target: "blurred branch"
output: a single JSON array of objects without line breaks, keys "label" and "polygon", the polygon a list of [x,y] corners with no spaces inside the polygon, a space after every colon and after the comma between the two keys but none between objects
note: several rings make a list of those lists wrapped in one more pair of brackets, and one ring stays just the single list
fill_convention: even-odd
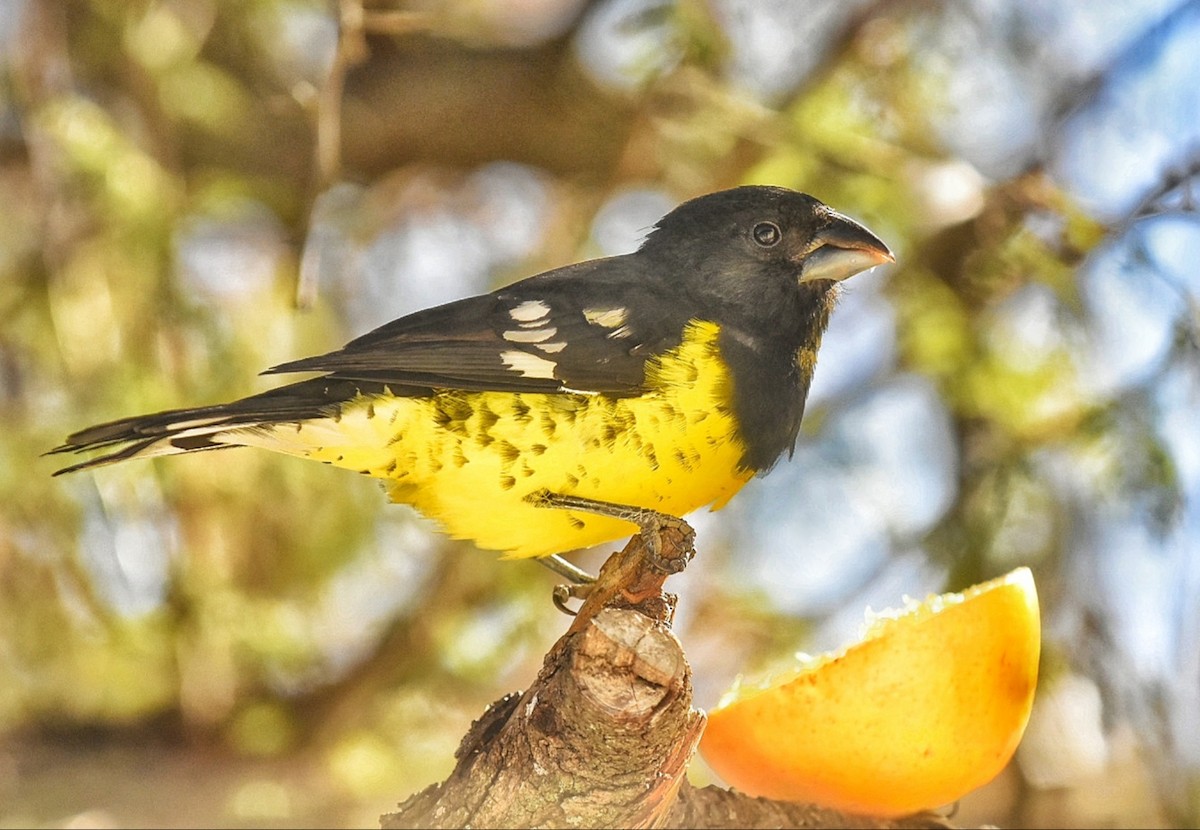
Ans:
[{"label": "blurred branch", "polygon": [[[1200,175],[1200,150],[1196,150],[1190,158],[1177,169],[1164,171],[1160,181],[1142,200],[1130,214],[1129,224],[1143,218],[1173,209],[1189,212],[1197,212],[1198,206],[1194,185],[1196,177]],[[1180,190],[1180,204],[1172,206],[1165,203],[1172,194]]]},{"label": "blurred branch", "polygon": [[362,14],[361,3],[356,0],[342,0],[340,6],[338,43],[329,72],[322,86],[317,100],[315,152],[318,176],[317,193],[323,192],[339,175],[341,164],[341,108],[346,72],[348,67],[365,59],[367,52],[361,26]]},{"label": "blurred branch", "polygon": [[[319,91],[316,102],[314,155],[317,174],[314,191],[309,198],[310,210],[314,210],[318,199],[337,179],[341,172],[342,108],[346,73],[349,67],[366,59],[368,52],[363,31],[363,12],[361,0],[341,0],[339,7],[339,24],[338,41],[329,71]],[[315,304],[319,287],[318,279],[319,269],[310,264],[312,260],[306,256],[299,271],[295,293],[295,305],[301,309],[309,309]],[[310,214],[310,232],[312,219]]]},{"label": "blurred branch", "polygon": [[66,29],[66,10],[58,3],[46,2],[33,5],[28,11],[22,34],[32,47],[21,52],[13,67],[16,90],[29,114],[22,122],[23,138],[37,195],[44,205],[40,209],[46,243],[41,250],[44,266],[49,274],[58,271],[75,241],[89,222],[84,210],[69,194],[58,171],[57,151],[39,125],[36,116],[50,101],[70,93],[74,86]]},{"label": "blurred branch", "polygon": [[319,94],[316,131],[316,156],[319,179],[318,193],[331,185],[339,175],[341,166],[341,136],[342,106],[346,74],[349,69],[367,60],[371,54],[365,38],[369,34],[397,36],[421,32],[430,29],[432,17],[427,13],[409,11],[364,9],[362,0],[339,0],[339,37],[333,63]]},{"label": "blurred branch", "polygon": [[390,35],[402,35],[427,30],[433,21],[433,16],[424,12],[391,10],[382,11],[378,10],[362,10],[362,27],[366,32]]},{"label": "blurred branch", "polygon": [[[762,827],[947,827],[944,818],[928,812],[896,822],[850,816],[812,806],[759,799],[713,787],[695,789],[686,780],[686,767],[695,752],[707,718],[691,706],[691,670],[671,627],[676,598],[661,591],[665,575],[647,564],[643,539],[635,535],[625,549],[609,558],[569,630],[551,649],[535,682],[523,693],[511,693],[489,707],[473,725],[455,753],[459,763],[448,779],[407,799],[396,812],[381,818],[383,828],[489,826]],[[682,550],[682,535],[664,536],[663,551],[678,556]]]}]

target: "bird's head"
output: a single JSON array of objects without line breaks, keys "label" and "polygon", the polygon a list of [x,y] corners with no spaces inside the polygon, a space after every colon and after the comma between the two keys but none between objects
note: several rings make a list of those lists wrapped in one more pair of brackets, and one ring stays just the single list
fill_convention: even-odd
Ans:
[{"label": "bird's head", "polygon": [[741,308],[761,315],[765,304],[778,304],[791,309],[798,298],[827,292],[838,282],[874,266],[895,261],[887,246],[864,226],[806,194],[779,187],[744,186],[688,200],[660,220],[639,251],[650,258],[667,260],[682,267],[675,277],[697,298],[716,301],[731,311]]}]

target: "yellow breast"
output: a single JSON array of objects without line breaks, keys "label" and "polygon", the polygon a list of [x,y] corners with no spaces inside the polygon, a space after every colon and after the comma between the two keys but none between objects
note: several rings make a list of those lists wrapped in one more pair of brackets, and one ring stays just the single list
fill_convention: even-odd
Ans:
[{"label": "yellow breast", "polygon": [[637,530],[628,521],[534,506],[525,498],[541,490],[654,509],[679,516],[706,505],[721,507],[752,475],[739,466],[744,450],[733,421],[729,378],[718,358],[717,326],[709,322],[690,325],[679,347],[648,365],[646,394],[621,399],[599,394],[442,391],[425,398],[366,396],[344,405],[339,417],[278,426],[249,435],[237,435],[237,441],[325,462],[386,480],[392,500],[412,505],[444,526],[448,534],[515,557],[542,556],[618,539]]}]

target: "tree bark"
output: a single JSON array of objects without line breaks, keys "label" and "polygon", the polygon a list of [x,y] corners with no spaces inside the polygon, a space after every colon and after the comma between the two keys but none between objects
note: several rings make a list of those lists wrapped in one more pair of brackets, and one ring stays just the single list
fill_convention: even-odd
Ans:
[{"label": "tree bark", "polygon": [[[419,827],[947,827],[943,817],[928,812],[895,822],[851,816],[813,806],[758,799],[715,787],[693,788],[686,779],[686,768],[697,747],[706,717],[693,707],[690,668],[671,626],[676,598],[661,591],[666,574],[650,563],[642,537],[638,536],[607,561],[570,628],[551,649],[535,682],[523,693],[511,693],[490,706],[468,731],[456,754],[458,764],[447,780],[418,792],[380,820],[384,828]],[[690,530],[666,529],[661,532],[661,551],[680,569],[690,555]]]}]

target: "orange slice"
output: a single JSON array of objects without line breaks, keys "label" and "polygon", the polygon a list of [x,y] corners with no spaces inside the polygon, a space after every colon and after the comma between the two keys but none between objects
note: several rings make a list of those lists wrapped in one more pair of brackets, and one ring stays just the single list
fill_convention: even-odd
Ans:
[{"label": "orange slice", "polygon": [[872,620],[863,640],[840,653],[807,659],[785,678],[753,686],[737,685],[711,713],[699,747],[706,761],[729,784],[751,795],[816,803],[846,811],[879,816],[897,816],[952,802],[996,777],[1014,753],[1028,721],[1036,684],[1040,644],[1040,623],[1036,591],[1030,570],[1022,568],[958,594],[932,596],[921,604],[910,600],[904,611],[884,613]]}]

